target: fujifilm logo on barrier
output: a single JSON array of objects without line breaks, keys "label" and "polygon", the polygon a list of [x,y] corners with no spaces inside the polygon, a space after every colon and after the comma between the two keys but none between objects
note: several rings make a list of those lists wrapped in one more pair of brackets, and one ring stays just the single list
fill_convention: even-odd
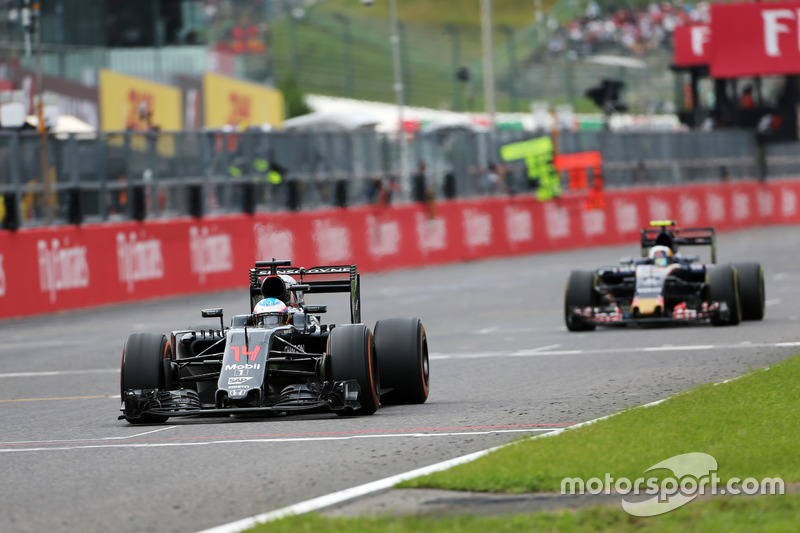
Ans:
[{"label": "fujifilm logo on barrier", "polygon": [[237,370],[256,370],[260,369],[261,365],[257,364],[252,365],[252,364],[229,364],[224,366],[224,370],[228,371]]},{"label": "fujifilm logo on barrier", "polygon": [[232,271],[233,265],[233,255],[230,235],[223,233],[213,235],[206,226],[201,229],[192,226],[189,233],[190,241],[191,271],[199,275],[199,283],[205,283],[206,274]]},{"label": "fujifilm logo on barrier", "polygon": [[257,257],[294,257],[294,241],[292,231],[279,228],[271,224],[254,224],[254,230],[256,243],[256,247],[258,251]]},{"label": "fujifilm logo on barrier", "polygon": [[5,272],[3,268],[3,257],[0,253],[0,297],[5,296],[6,290],[6,279]]},{"label": "fujifilm logo on barrier", "polygon": [[84,288],[89,286],[89,268],[87,258],[87,248],[82,246],[62,247],[58,239],[53,239],[48,247],[48,241],[42,240],[37,241],[37,250],[41,291],[50,294],[50,301],[55,302],[57,292],[62,290]]},{"label": "fujifilm logo on barrier", "polygon": [[127,284],[128,292],[133,292],[134,282],[147,280],[162,279],[164,275],[164,264],[160,239],[150,239],[138,241],[135,233],[131,232],[127,238],[125,233],[119,232],[116,237],[119,274],[119,280],[123,283]]}]

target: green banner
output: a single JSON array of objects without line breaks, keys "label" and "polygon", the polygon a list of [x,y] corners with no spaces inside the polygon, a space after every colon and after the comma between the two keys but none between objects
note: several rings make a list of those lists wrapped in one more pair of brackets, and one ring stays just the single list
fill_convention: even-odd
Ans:
[{"label": "green banner", "polygon": [[554,148],[551,137],[543,136],[534,139],[503,145],[500,150],[503,161],[510,161],[524,159],[526,164],[529,180],[538,180],[537,197],[540,201],[550,200],[561,195],[560,178],[553,165]]}]

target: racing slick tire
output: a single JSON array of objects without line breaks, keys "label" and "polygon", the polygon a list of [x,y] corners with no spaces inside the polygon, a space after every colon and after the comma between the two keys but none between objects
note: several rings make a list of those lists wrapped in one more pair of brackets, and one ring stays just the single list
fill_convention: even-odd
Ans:
[{"label": "racing slick tire", "polygon": [[742,311],[739,296],[737,273],[733,265],[720,265],[709,269],[707,273],[707,280],[709,299],[712,302],[716,301],[721,303],[725,302],[730,312],[727,320],[720,318],[712,318],[712,325],[736,325],[741,321]]},{"label": "racing slick tire", "polygon": [[741,307],[742,320],[748,321],[753,320],[762,320],[765,312],[765,295],[763,270],[760,264],[756,262],[734,263],[737,272],[739,296]]},{"label": "racing slick tire", "polygon": [[[124,403],[124,392],[133,389],[165,389],[165,382],[164,359],[171,359],[171,346],[164,334],[136,333],[128,337],[123,350],[120,377],[121,398]],[[125,418],[131,424],[147,423],[158,423],[165,422],[169,417],[160,415],[144,414],[137,419]]]},{"label": "racing slick tire", "polygon": [[418,318],[392,318],[378,321],[374,329],[375,348],[381,379],[381,387],[389,392],[382,393],[380,399],[382,404],[422,404],[427,400],[429,392],[429,361],[427,339],[424,327]]},{"label": "racing slick tire", "polygon": [[358,398],[361,407],[354,412],[350,411],[335,411],[339,415],[371,415],[377,410],[379,402],[378,390],[379,380],[379,370],[375,354],[373,335],[367,326],[363,324],[347,324],[336,327],[331,332],[328,339],[328,362],[330,369],[330,376],[333,381],[357,380],[360,390]]},{"label": "racing slick tire", "polygon": [[587,323],[580,317],[575,316],[570,312],[570,308],[575,307],[585,308],[588,307],[595,307],[596,303],[595,288],[597,281],[595,272],[591,271],[571,271],[566,287],[565,298],[565,322],[568,330],[573,332],[582,331],[591,331],[596,328],[595,324]]}]

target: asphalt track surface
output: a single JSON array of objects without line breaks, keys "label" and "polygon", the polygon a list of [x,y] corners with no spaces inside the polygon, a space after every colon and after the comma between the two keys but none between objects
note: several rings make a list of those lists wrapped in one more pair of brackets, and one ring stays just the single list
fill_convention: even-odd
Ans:
[{"label": "asphalt track surface", "polygon": [[[385,407],[369,418],[341,418],[326,414],[271,418],[175,419],[164,425],[134,426],[119,420],[119,365],[121,349],[128,334],[141,331],[162,332],[214,320],[198,318],[200,308],[223,306],[229,316],[247,311],[247,291],[241,290],[0,322],[0,532],[81,531],[197,531],[497,445],[521,437],[606,415],[627,406],[651,402],[701,383],[721,380],[780,361],[800,351],[800,232],[797,227],[778,227],[718,235],[719,261],[759,260],[766,271],[767,309],[765,321],[720,328],[606,329],[577,334],[566,331],[562,314],[565,281],[570,269],[592,269],[638,252],[635,245],[492,260],[362,276],[363,313],[368,324],[390,316],[419,316],[426,327],[431,353],[431,396],[425,405]],[[327,295],[332,311],[329,321],[346,321],[347,298],[342,295]]]}]

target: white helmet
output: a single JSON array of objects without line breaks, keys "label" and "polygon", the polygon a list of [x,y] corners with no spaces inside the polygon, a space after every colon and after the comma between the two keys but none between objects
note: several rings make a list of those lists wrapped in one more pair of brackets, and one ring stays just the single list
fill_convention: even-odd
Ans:
[{"label": "white helmet", "polygon": [[287,306],[280,300],[276,298],[265,298],[257,303],[253,310],[253,322],[258,325],[283,325],[288,323],[289,319],[289,312]]}]

